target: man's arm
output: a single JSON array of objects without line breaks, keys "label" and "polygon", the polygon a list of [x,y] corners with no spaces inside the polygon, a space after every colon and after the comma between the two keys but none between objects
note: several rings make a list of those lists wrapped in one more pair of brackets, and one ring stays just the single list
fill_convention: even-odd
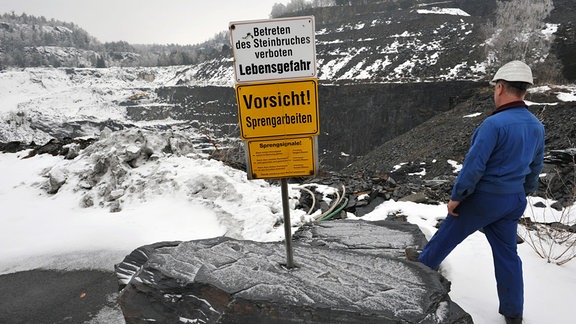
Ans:
[{"label": "man's arm", "polygon": [[487,163],[496,145],[498,136],[498,129],[491,123],[485,120],[474,133],[471,146],[466,156],[461,170],[457,178],[452,191],[450,199],[454,201],[460,202],[475,191],[476,186],[484,174]]},{"label": "man's arm", "polygon": [[539,139],[537,149],[532,162],[530,165],[530,173],[526,176],[524,184],[524,188],[526,195],[536,192],[538,188],[538,179],[543,167],[544,147],[544,130],[542,126],[542,134]]}]

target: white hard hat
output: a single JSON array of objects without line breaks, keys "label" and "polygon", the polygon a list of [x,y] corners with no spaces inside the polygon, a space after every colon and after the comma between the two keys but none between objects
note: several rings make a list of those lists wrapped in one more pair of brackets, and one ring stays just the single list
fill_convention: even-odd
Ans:
[{"label": "white hard hat", "polygon": [[515,60],[505,64],[497,71],[492,80],[492,84],[499,80],[502,80],[510,82],[523,82],[533,84],[533,79],[532,72],[529,66],[523,62]]}]

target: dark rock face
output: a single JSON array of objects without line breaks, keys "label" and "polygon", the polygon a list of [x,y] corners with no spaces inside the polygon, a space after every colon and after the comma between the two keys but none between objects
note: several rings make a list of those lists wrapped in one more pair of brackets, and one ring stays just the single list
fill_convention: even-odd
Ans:
[{"label": "dark rock face", "polygon": [[546,197],[557,200],[556,205],[561,211],[563,207],[569,208],[575,202],[576,196],[576,147],[562,150],[551,150],[545,158],[545,163],[543,172],[544,176],[540,178],[540,195]]},{"label": "dark rock face", "polygon": [[[482,85],[477,82],[456,82],[421,83],[328,85],[319,85],[319,105],[322,134],[319,138],[319,147],[323,148],[319,155],[321,167],[325,170],[339,170],[352,162],[359,156],[363,156],[380,145],[415,127],[436,115],[449,110],[465,96]],[[195,126],[206,125],[219,137],[239,138],[238,113],[234,90],[230,88],[220,87],[166,87],[156,90],[162,106],[139,105],[127,107],[128,118],[135,121],[170,118],[178,120],[191,120]]]},{"label": "dark rock face", "polygon": [[[321,165],[332,170],[339,170],[354,161],[355,157],[362,156],[370,152],[379,146],[421,124],[431,118],[443,112],[449,111],[463,97],[470,96],[470,92],[482,85],[477,82],[441,82],[435,83],[376,84],[337,86],[323,86],[319,88],[320,101],[321,135],[319,139],[319,146],[323,148]],[[342,152],[350,156],[349,158],[343,157]]]},{"label": "dark rock face", "polygon": [[[410,130],[382,144],[340,171],[348,176],[357,175],[375,184],[374,179],[388,174],[388,182],[392,179],[400,185],[393,187],[392,198],[403,197],[407,194],[417,192],[425,192],[428,199],[443,202],[448,200],[456,175],[453,166],[446,162],[450,159],[461,164],[469,147],[473,132],[491,112],[494,107],[491,88],[486,87],[473,90],[460,96],[452,109],[438,114]],[[544,170],[546,177],[540,178],[540,187],[537,195],[565,202],[571,201],[570,194],[574,187],[574,147],[572,138],[576,138],[576,117],[573,112],[576,106],[576,102],[559,102],[552,104],[532,105],[529,110],[543,122],[546,132],[545,145],[547,149]],[[544,93],[528,93],[526,100],[536,102],[556,102],[557,90],[553,89]],[[399,187],[404,187],[410,190],[403,190]]]},{"label": "dark rock face", "polygon": [[117,266],[117,274],[123,287],[118,299],[127,323],[142,323],[149,320],[164,323],[189,322],[221,323],[472,323],[472,318],[448,298],[449,284],[441,275],[418,263],[406,261],[401,255],[406,246],[421,247],[425,240],[415,225],[387,222],[373,223],[357,221],[333,221],[303,228],[295,235],[294,254],[295,268],[289,269],[283,266],[286,256],[285,246],[280,242],[266,243],[233,240],[225,237],[195,241],[162,243],[137,249]]},{"label": "dark rock face", "polygon": [[24,150],[29,149],[31,150],[27,156],[30,157],[41,154],[49,154],[55,156],[61,155],[66,157],[68,159],[72,159],[77,156],[79,151],[84,149],[96,141],[93,139],[87,139],[64,137],[66,138],[58,139],[55,138],[42,145],[39,145],[33,142],[28,144],[18,141],[14,141],[6,143],[0,143],[0,152],[13,153]]},{"label": "dark rock face", "polygon": [[572,81],[576,79],[576,64],[573,59],[574,55],[576,55],[576,26],[572,23],[560,25],[558,32],[556,34],[556,40],[554,45],[554,49],[563,66],[562,70],[563,76],[566,80]]},{"label": "dark rock face", "polygon": [[557,57],[561,62],[563,67],[562,72],[565,79],[569,81],[573,81],[576,80],[576,63],[573,58],[576,54],[576,26],[573,18],[576,14],[576,9],[573,1],[567,0],[553,0],[554,8],[551,14],[550,21],[556,23],[560,22],[559,28],[555,35],[555,42],[553,48]]}]

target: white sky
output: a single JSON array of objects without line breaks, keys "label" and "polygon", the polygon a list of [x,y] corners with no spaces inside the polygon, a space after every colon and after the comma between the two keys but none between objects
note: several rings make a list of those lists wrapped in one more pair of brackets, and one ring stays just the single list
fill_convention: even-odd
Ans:
[{"label": "white sky", "polygon": [[268,19],[273,6],[276,2],[286,4],[290,0],[260,0],[256,1],[230,0],[108,0],[0,0],[0,14],[14,11],[18,15],[24,12],[31,15],[44,17],[74,23],[102,42],[118,41],[122,40],[134,44],[167,44],[171,43],[182,44],[196,44],[212,38],[216,33],[227,30],[229,21]]}]

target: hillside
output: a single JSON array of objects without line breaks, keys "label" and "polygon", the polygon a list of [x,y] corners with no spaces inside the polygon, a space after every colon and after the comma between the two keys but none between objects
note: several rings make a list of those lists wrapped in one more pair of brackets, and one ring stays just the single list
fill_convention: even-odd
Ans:
[{"label": "hillside", "polygon": [[[356,1],[314,2],[314,8],[311,1],[301,9],[282,14],[287,16],[313,15],[316,19],[317,59],[319,68],[318,75],[320,79],[330,83],[417,82],[452,80],[481,80],[486,72],[486,44],[491,35],[487,31],[487,26],[493,23],[495,18],[496,0],[485,0],[481,2],[470,0],[454,0],[439,2],[431,0],[364,0]],[[192,78],[212,79],[223,70],[231,69],[231,53],[227,30],[203,44],[185,46],[171,45],[140,45],[123,42],[102,43],[74,24],[24,14],[17,16],[13,13],[0,15],[0,67],[78,67],[203,65],[207,68],[198,68]],[[549,58],[545,56],[530,58],[537,62],[541,59],[550,60],[545,65],[550,66],[556,58],[561,62],[560,73],[568,80],[576,79],[572,57],[576,50],[574,28],[571,17],[574,12],[574,4],[568,0],[555,0],[553,10],[542,24],[542,34],[538,38],[547,38],[554,33],[552,51]]]},{"label": "hillside", "polygon": [[[494,35],[487,32],[487,26],[494,24],[496,5],[496,0],[485,0],[481,2],[470,0],[454,0],[438,2],[433,0],[365,0],[351,2],[347,5],[309,8],[287,14],[284,16],[297,16],[314,15],[316,22],[316,47],[318,67],[318,77],[324,84],[433,82],[460,80],[482,80],[489,71],[487,43]],[[550,42],[550,52],[542,53],[534,49],[527,58],[535,63],[534,68],[542,74],[553,73],[543,78],[575,80],[573,57],[576,50],[573,22],[569,13],[574,11],[574,3],[566,0],[555,0],[552,12],[540,24],[541,30],[532,33],[533,42]],[[229,50],[224,44],[222,56],[203,62],[208,68],[202,68],[190,75],[190,79],[214,77],[215,72],[222,77],[223,70],[230,71],[232,63]],[[217,71],[214,66],[220,67]]]},{"label": "hillside", "polygon": [[[467,129],[434,127],[435,117],[460,115],[455,109],[466,109],[478,114],[476,107],[487,110],[491,105],[484,80],[490,73],[485,51],[486,41],[483,26],[494,19],[495,1],[456,0],[441,2],[429,0],[367,0],[340,6],[306,8],[289,15],[315,15],[316,28],[321,130],[319,145],[320,168],[324,171],[338,171],[359,159],[364,166],[353,165],[350,170],[365,173],[387,172],[396,164],[419,158],[432,158],[436,155],[457,160],[463,152],[435,150],[409,131],[422,124],[422,138],[431,131],[425,128],[440,129],[437,138],[453,138],[458,145],[441,145],[446,149],[465,149],[471,130],[482,117],[465,118],[456,125],[467,125]],[[221,51],[212,58],[206,57],[198,64],[163,67],[85,68],[39,68],[19,70],[9,69],[0,73],[0,90],[4,103],[0,110],[0,142],[14,142],[42,144],[54,138],[96,137],[103,129],[118,130],[128,128],[199,130],[205,135],[206,148],[222,152],[223,147],[232,149],[233,163],[241,166],[244,162],[240,147],[237,113],[233,83],[232,54],[229,47],[222,45]],[[554,9],[538,33],[545,40],[555,35],[552,51],[563,62],[562,69],[567,79],[574,78],[572,56],[576,37],[569,13],[575,10],[572,1],[555,0]],[[62,35],[85,34],[74,30],[74,26],[51,21],[48,30]],[[572,93],[572,88],[556,88],[544,96],[553,97],[555,92]],[[113,44],[116,50],[130,52],[132,47],[128,44]],[[84,51],[99,44],[88,38]],[[18,30],[14,21],[2,28]],[[392,145],[403,138],[403,142],[392,149],[380,145]],[[415,140],[409,146],[406,142],[410,135]],[[371,153],[375,148],[388,153]],[[31,25],[43,23],[31,19]],[[50,47],[55,53],[62,47]],[[535,102],[550,102],[541,98]],[[569,105],[553,100],[554,104]]]},{"label": "hillside", "polygon": [[224,32],[211,40],[199,45],[148,45],[130,44],[124,41],[102,43],[92,36],[86,31],[72,23],[28,15],[24,13],[16,16],[13,12],[0,15],[0,69],[12,67],[59,67],[82,68],[101,68],[115,66],[154,66],[187,65],[195,64],[221,55],[222,43],[228,40]]},{"label": "hillside", "polygon": [[[446,201],[457,174],[457,166],[462,164],[475,128],[491,113],[494,107],[491,87],[487,86],[469,91],[463,95],[453,109],[438,114],[407,132],[381,145],[344,168],[341,173],[370,182],[370,179],[391,179],[400,185],[400,196],[419,192],[424,193],[428,199]],[[575,144],[576,134],[576,86],[566,87],[545,87],[531,88],[526,98],[529,108],[545,125],[546,133],[545,144],[546,148],[545,165],[541,179],[539,195],[552,198],[568,204],[573,200],[574,180],[576,176],[574,165],[576,154]]]},{"label": "hillside", "polygon": [[[461,163],[468,149],[473,131],[494,109],[491,86],[487,86],[482,88],[474,89],[463,94],[453,109],[438,114],[407,132],[383,144],[345,169],[351,172],[361,172],[369,174],[389,173],[397,165],[401,162],[413,162],[417,164],[424,161],[429,166],[432,160],[445,160],[452,159]],[[525,100],[530,106],[530,110],[544,122],[547,131],[546,140],[547,150],[561,150],[573,147],[576,136],[576,87],[567,88],[563,87],[537,87],[530,90]],[[435,170],[431,168],[423,178],[430,179],[445,173],[445,170]],[[568,95],[562,101],[563,95]]]}]

